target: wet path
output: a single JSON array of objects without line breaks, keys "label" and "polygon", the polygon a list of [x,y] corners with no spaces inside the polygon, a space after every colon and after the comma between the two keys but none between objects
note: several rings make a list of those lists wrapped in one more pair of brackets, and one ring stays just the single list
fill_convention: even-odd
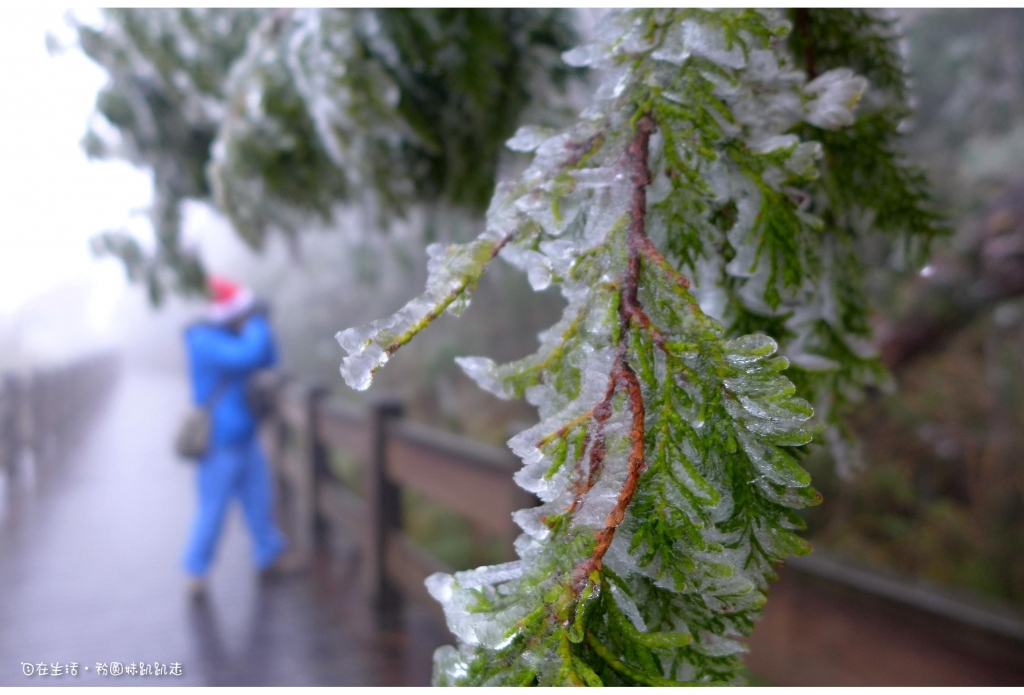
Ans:
[{"label": "wet path", "polygon": [[[319,557],[307,575],[269,583],[259,581],[250,564],[248,539],[237,504],[230,513],[205,604],[188,602],[179,561],[193,510],[193,473],[172,455],[169,442],[186,398],[184,383],[160,374],[125,374],[69,455],[42,466],[24,466],[17,477],[4,482],[0,504],[0,685],[428,685],[432,650],[449,638],[420,608],[408,607],[402,631],[378,630],[360,592],[353,553],[339,552]],[[97,663],[181,665],[182,676],[97,675]],[[79,675],[24,675],[22,663],[78,664]]]}]

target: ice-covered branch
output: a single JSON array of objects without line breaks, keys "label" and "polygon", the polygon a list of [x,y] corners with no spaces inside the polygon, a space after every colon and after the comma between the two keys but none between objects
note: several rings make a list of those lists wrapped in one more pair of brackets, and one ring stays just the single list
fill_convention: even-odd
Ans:
[{"label": "ice-covered branch", "polygon": [[[597,70],[602,77],[593,105],[562,133],[523,127],[508,145],[535,157],[517,181],[500,186],[488,215],[488,235],[467,269],[431,278],[426,297],[396,319],[342,334],[350,351],[345,374],[358,384],[443,308],[451,292],[471,287],[494,252],[525,273],[536,290],[557,284],[568,302],[562,320],[542,335],[538,353],[503,366],[481,356],[458,361],[480,386],[502,398],[524,397],[539,409],[540,421],[508,442],[524,463],[514,480],[542,501],[513,515],[524,533],[516,542],[518,562],[429,578],[427,587],[440,602],[460,646],[441,648],[435,656],[435,683],[478,685],[654,685],[735,682],[745,636],[758,616],[776,567],[790,555],[808,552],[795,509],[820,501],[792,448],[807,445],[815,435],[814,410],[783,373],[791,365],[770,336],[737,327],[771,328],[822,309],[820,289],[832,256],[821,236],[823,221],[808,211],[821,147],[794,134],[805,125],[834,128],[850,122],[865,81],[847,70],[825,70],[812,82],[792,65],[783,40],[790,26],[772,11],[669,9],[614,12],[603,20],[594,42],[565,54],[567,62]],[[792,340],[786,348],[806,366],[810,360]]]}]

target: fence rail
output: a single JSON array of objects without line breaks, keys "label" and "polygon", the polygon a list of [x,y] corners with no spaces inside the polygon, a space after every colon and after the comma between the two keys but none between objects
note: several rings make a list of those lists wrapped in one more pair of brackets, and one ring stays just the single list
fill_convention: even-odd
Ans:
[{"label": "fence rail", "polygon": [[[383,397],[364,410],[327,395],[324,389],[290,381],[277,373],[262,374],[260,387],[273,393],[277,414],[266,421],[263,434],[280,489],[283,517],[293,542],[300,550],[311,551],[324,530],[354,537],[360,548],[364,587],[370,600],[386,614],[399,606],[404,596],[421,602],[442,621],[444,613],[427,593],[422,580],[436,571],[451,570],[408,537],[402,518],[401,490],[411,490],[454,511],[507,541],[509,556],[519,530],[511,520],[511,511],[536,504],[536,499],[514,484],[512,477],[521,464],[507,449],[484,445],[403,420],[401,402]],[[883,684],[889,685],[1024,684],[1024,619],[1010,609],[983,609],[869,572],[850,568],[820,553],[790,563],[784,570],[764,618],[751,637],[751,669],[780,685]],[[331,449],[341,450],[361,465],[362,495],[356,494],[332,474],[328,461]],[[859,652],[872,657],[856,660],[841,652]]]},{"label": "fence rail", "polygon": [[[511,518],[512,511],[535,503],[535,499],[513,483],[512,475],[519,465],[511,452],[443,433],[402,419],[403,405],[392,399],[379,399],[366,411],[325,395],[324,390],[285,380],[278,374],[263,374],[260,387],[273,391],[277,414],[264,424],[263,438],[280,488],[281,511],[293,545],[301,552],[311,552],[318,541],[318,532],[339,530],[356,541],[360,551],[364,586],[371,601],[385,613],[393,613],[406,597],[419,600],[443,622],[442,610],[428,595],[422,581],[432,573],[452,569],[414,542],[403,529],[401,489],[411,489],[429,500],[458,513],[483,530],[505,540],[510,557],[518,530]],[[362,496],[339,481],[328,465],[328,451],[338,449],[361,465]]]},{"label": "fence rail", "polygon": [[100,397],[107,392],[119,369],[119,360],[115,353],[105,352],[76,360],[67,364],[44,367],[21,373],[8,373],[0,377],[0,472],[9,476],[14,474],[24,453],[31,453],[37,462],[45,462],[56,457],[67,438],[77,430]]}]

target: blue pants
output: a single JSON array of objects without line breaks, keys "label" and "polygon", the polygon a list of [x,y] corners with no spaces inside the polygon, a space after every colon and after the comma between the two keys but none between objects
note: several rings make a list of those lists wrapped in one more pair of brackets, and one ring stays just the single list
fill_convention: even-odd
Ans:
[{"label": "blue pants", "polygon": [[184,568],[190,575],[201,577],[207,573],[213,560],[227,510],[233,496],[238,496],[252,537],[254,562],[259,569],[264,569],[272,564],[285,549],[285,539],[275,523],[273,512],[273,493],[269,468],[256,438],[252,437],[239,444],[213,447],[201,461],[197,470],[198,509],[189,543],[184,556]]}]

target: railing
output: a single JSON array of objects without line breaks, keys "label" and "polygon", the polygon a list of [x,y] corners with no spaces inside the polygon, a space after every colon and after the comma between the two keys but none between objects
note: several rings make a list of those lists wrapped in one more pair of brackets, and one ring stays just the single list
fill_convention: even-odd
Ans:
[{"label": "railing", "polygon": [[[512,482],[520,463],[508,450],[476,443],[403,420],[400,402],[381,398],[367,411],[327,396],[324,389],[287,381],[278,374],[264,374],[262,387],[276,393],[277,413],[265,423],[265,441],[279,485],[282,510],[294,546],[311,552],[321,532],[337,530],[354,537],[360,546],[365,589],[374,605],[386,612],[399,606],[403,595],[421,602],[443,620],[443,613],[424,588],[423,580],[433,572],[451,570],[408,537],[402,521],[401,490],[412,490],[452,510],[505,539],[509,554],[518,531],[510,512],[537,502]],[[819,552],[788,564],[768,603],[766,616],[751,638],[750,668],[780,685],[881,684],[893,685],[1024,684],[1024,619],[1011,610],[986,610],[870,572],[849,568]],[[363,496],[358,496],[330,471],[329,450],[340,449],[361,465]],[[841,652],[871,654],[871,658],[843,659]]]},{"label": "railing", "polygon": [[[327,396],[322,389],[263,375],[263,387],[276,391],[276,416],[264,424],[264,442],[278,482],[284,520],[292,545],[302,552],[311,552],[323,530],[338,530],[354,537],[360,547],[364,586],[372,602],[385,613],[399,606],[404,595],[421,601],[443,621],[441,609],[428,595],[422,580],[436,571],[452,570],[410,539],[403,526],[401,490],[407,488],[460,514],[480,528],[505,540],[510,560],[513,540],[520,533],[510,517],[514,510],[537,503],[535,498],[512,482],[519,461],[506,449],[484,445],[402,420],[403,406],[393,399],[380,399],[367,411]],[[338,480],[328,465],[328,449],[341,449],[362,466],[363,496],[358,495]]]},{"label": "railing", "polygon": [[750,670],[769,682],[795,686],[831,685],[840,686],[1024,686],[1024,614],[1008,606],[984,605],[933,586],[917,584],[846,564],[818,549],[809,556],[790,559],[773,589],[763,617],[750,639],[750,652],[746,661]]},{"label": "railing", "polygon": [[106,392],[116,376],[119,366],[118,357],[112,353],[102,353],[77,360],[69,364],[39,368],[26,373],[9,373],[0,377],[0,472],[9,476],[15,472],[23,454],[30,453],[36,462],[45,462],[58,456],[67,439],[76,432],[89,414],[92,406]]}]

